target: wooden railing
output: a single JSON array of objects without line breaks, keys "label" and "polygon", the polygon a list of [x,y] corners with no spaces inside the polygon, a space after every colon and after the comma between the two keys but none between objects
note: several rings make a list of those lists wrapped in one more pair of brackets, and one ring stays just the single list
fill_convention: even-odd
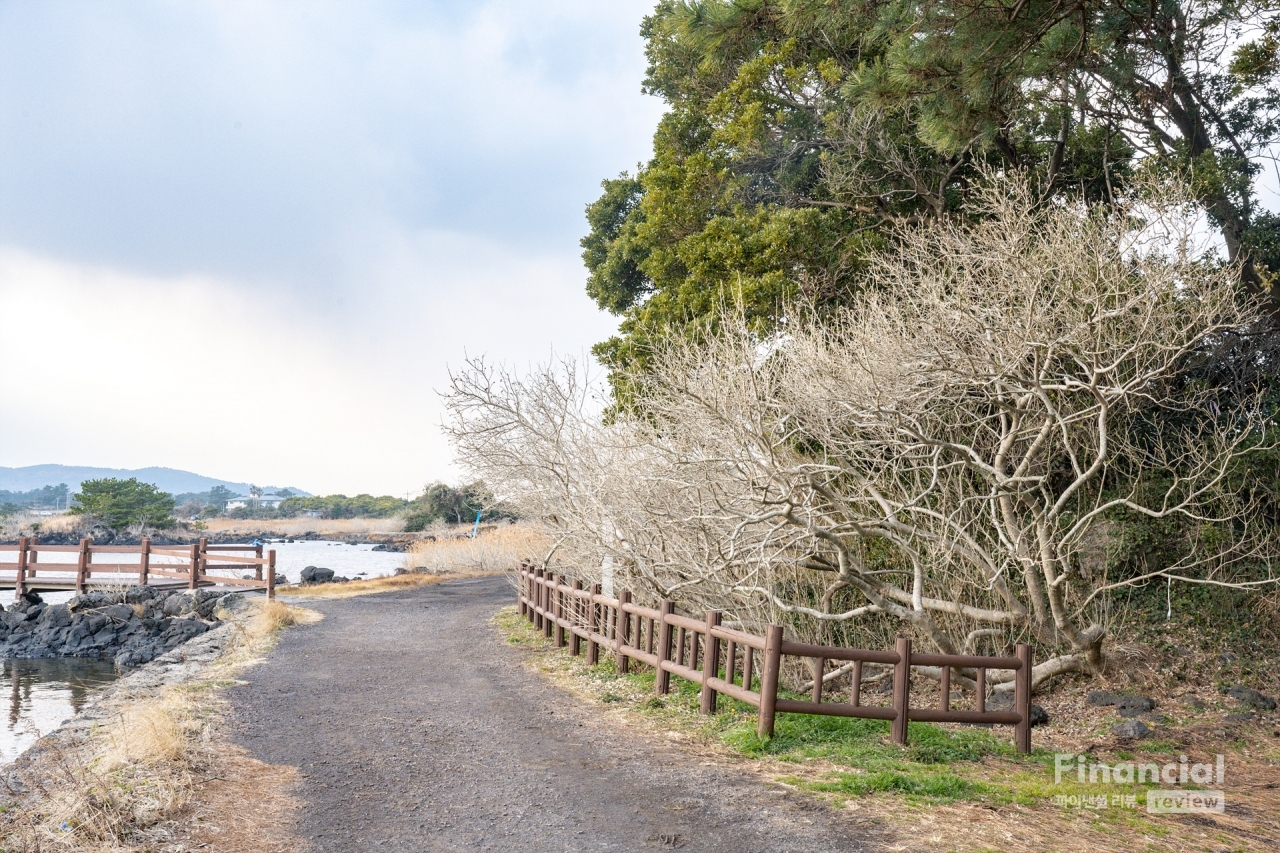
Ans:
[{"label": "wooden railing", "polygon": [[[614,655],[618,672],[626,674],[633,659],[654,668],[656,693],[669,693],[671,674],[701,685],[700,713],[714,714],[719,693],[758,708],[758,734],[772,737],[776,713],[795,713],[888,720],[894,743],[907,744],[909,721],[1014,726],[1017,748],[1027,754],[1031,748],[1030,706],[1032,655],[1029,645],[1019,644],[1013,657],[913,653],[910,638],[899,637],[892,652],[797,643],[784,639],[784,626],[770,625],[763,637],[721,626],[720,611],[708,611],[702,620],[676,614],[674,602],[664,600],[657,609],[634,604],[627,589],[614,598],[603,596],[599,583],[587,588],[546,571],[522,565],[518,575],[518,611],[573,655],[580,655],[582,642],[587,644],[587,663],[597,664],[601,647]],[[785,656],[808,659],[813,677],[812,693],[808,701],[779,696],[779,678]],[[893,667],[890,705],[864,704],[861,688],[863,663]],[[940,701],[936,708],[911,707],[912,667],[939,667]],[[986,710],[988,670],[1013,671],[1014,699],[1012,710]],[[824,701],[827,662],[848,662],[852,676],[848,701]],[[951,671],[965,670],[975,687],[974,710],[951,709]]]},{"label": "wooden railing", "polygon": [[[268,597],[274,597],[276,581],[274,549],[264,553],[262,545],[210,545],[205,538],[189,546],[153,545],[147,537],[138,545],[97,545],[87,538],[76,545],[42,545],[35,538],[22,537],[17,544],[0,544],[0,588],[13,588],[17,597],[29,590],[49,591],[72,590],[79,593],[94,586],[138,585],[203,587],[224,586],[251,591],[265,591]],[[41,554],[75,553],[75,562],[41,562]],[[225,571],[253,572],[252,579],[218,573]],[[6,560],[6,551],[12,554],[12,563]],[[120,561],[126,556],[137,558],[126,562]]]}]

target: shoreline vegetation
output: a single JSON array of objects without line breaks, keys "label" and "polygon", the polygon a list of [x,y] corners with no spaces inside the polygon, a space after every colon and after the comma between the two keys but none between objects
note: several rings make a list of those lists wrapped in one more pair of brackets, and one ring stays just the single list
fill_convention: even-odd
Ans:
[{"label": "shoreline vegetation", "polygon": [[[254,599],[234,620],[139,669],[104,690],[88,713],[42,738],[9,768],[8,781],[0,793],[0,833],[6,853],[61,851],[187,849],[216,844],[218,850],[288,851],[298,847],[282,828],[299,804],[288,792],[297,777],[296,770],[262,764],[226,741],[221,728],[224,718],[221,692],[242,670],[262,660],[284,627],[317,621],[322,615],[284,602]],[[241,818],[234,806],[245,790],[255,791],[254,822]]]},{"label": "shoreline vegetation", "polygon": [[449,536],[413,542],[406,550],[403,567],[395,575],[337,583],[327,583],[315,585],[292,585],[279,588],[281,595],[305,598],[343,598],[450,581],[511,574],[522,561],[537,559],[549,550],[551,540],[545,533],[533,527],[518,524],[498,526],[474,538]]},{"label": "shoreline vegetation", "polygon": [[[419,531],[405,531],[405,518],[357,518],[349,519],[297,518],[257,519],[211,518],[197,524],[182,522],[163,530],[94,531],[85,529],[81,517],[69,515],[39,517],[27,513],[9,516],[0,534],[0,543],[15,544],[20,536],[37,537],[43,544],[74,544],[87,535],[108,536],[112,544],[138,544],[144,534],[154,543],[191,544],[204,537],[214,544],[244,543],[256,539],[269,540],[331,541],[389,546],[388,550],[409,550],[414,544],[469,537],[475,525],[436,522]],[[526,529],[518,522],[504,520],[497,522],[481,522],[478,533],[482,539],[492,532],[509,528]]]},{"label": "shoreline vegetation", "polygon": [[72,515],[38,516],[28,513],[17,513],[6,518],[0,541],[16,541],[19,536],[33,536],[48,544],[56,544],[64,539],[70,542],[92,534],[109,535],[113,543],[136,544],[145,534],[155,542],[192,543],[203,537],[214,543],[242,542],[254,539],[313,539],[337,541],[391,542],[409,541],[431,535],[430,531],[419,533],[405,533],[403,518],[360,518],[352,519],[292,518],[262,519],[212,518],[197,523],[180,522],[164,530],[135,528],[121,531],[86,528],[82,517]]},{"label": "shoreline vegetation", "polygon": [[248,496],[239,496],[220,486],[207,492],[172,495],[139,480],[107,478],[82,482],[74,495],[65,484],[18,495],[24,502],[0,502],[0,542],[13,543],[21,537],[33,537],[48,545],[74,544],[89,536],[99,544],[137,544],[145,535],[157,544],[190,544],[204,538],[217,545],[256,539],[315,539],[370,543],[390,546],[385,550],[403,550],[414,541],[428,541],[482,525],[485,529],[517,521],[515,514],[480,481],[451,486],[439,481],[426,486],[421,495],[411,500],[387,495],[348,495],[299,496],[286,489],[272,495],[253,485]]}]

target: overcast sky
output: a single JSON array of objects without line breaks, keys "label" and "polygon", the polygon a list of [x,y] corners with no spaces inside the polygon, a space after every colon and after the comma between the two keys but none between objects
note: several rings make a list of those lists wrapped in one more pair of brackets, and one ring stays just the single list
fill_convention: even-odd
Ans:
[{"label": "overcast sky", "polygon": [[446,365],[480,353],[520,366],[558,352],[579,353],[611,333],[616,324],[586,297],[578,241],[586,229],[582,208],[599,194],[599,182],[646,159],[662,104],[639,93],[645,64],[638,26],[653,0],[480,0],[389,2],[0,2],[0,466],[58,463],[116,467],[171,466],[225,479],[296,485],[314,492],[405,493],[456,475],[439,426]]}]

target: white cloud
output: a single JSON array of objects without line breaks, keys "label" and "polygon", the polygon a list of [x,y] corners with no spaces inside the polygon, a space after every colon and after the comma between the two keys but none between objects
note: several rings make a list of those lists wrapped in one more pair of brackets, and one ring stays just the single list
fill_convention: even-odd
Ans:
[{"label": "white cloud", "polygon": [[[10,250],[0,252],[0,315],[8,319],[0,341],[0,441],[6,466],[57,462],[115,467],[172,466],[224,478],[293,484],[313,491],[403,493],[452,474],[448,447],[439,433],[440,407],[436,391],[447,384],[446,363],[458,364],[468,349],[519,363],[546,358],[552,348],[576,350],[609,334],[611,324],[583,300],[563,300],[565,289],[580,288],[580,273],[553,259],[521,257],[461,235],[425,234],[387,259],[365,300],[347,306],[345,323],[326,312],[302,311],[290,300],[251,292],[208,277],[157,278],[53,261]],[[392,282],[426,277],[431,284],[418,295],[388,287]]]},{"label": "white cloud", "polygon": [[586,298],[577,239],[599,182],[646,157],[660,104],[638,93],[645,62],[637,27],[651,0],[621,2],[219,3],[57,3],[0,5],[0,311],[10,327],[0,338],[0,465],[51,462],[126,467],[165,464],[229,479],[293,484],[314,491],[402,493],[451,474],[435,392],[465,351],[523,364],[557,351],[578,353],[610,334],[615,324]]}]

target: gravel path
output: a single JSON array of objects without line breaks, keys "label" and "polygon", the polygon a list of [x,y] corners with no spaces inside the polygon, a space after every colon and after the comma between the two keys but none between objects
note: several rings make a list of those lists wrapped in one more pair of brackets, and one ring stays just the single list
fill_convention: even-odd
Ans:
[{"label": "gravel path", "polygon": [[290,629],[266,662],[247,671],[246,684],[230,689],[234,739],[264,762],[300,767],[305,785],[299,794],[306,803],[295,831],[319,851],[632,851],[663,848],[724,853],[770,853],[877,850],[874,830],[851,817],[730,767],[718,766],[655,739],[592,716],[586,708],[520,665],[523,653],[501,643],[489,618],[514,597],[505,579],[485,579],[341,600],[305,602],[328,617],[318,624]]}]

